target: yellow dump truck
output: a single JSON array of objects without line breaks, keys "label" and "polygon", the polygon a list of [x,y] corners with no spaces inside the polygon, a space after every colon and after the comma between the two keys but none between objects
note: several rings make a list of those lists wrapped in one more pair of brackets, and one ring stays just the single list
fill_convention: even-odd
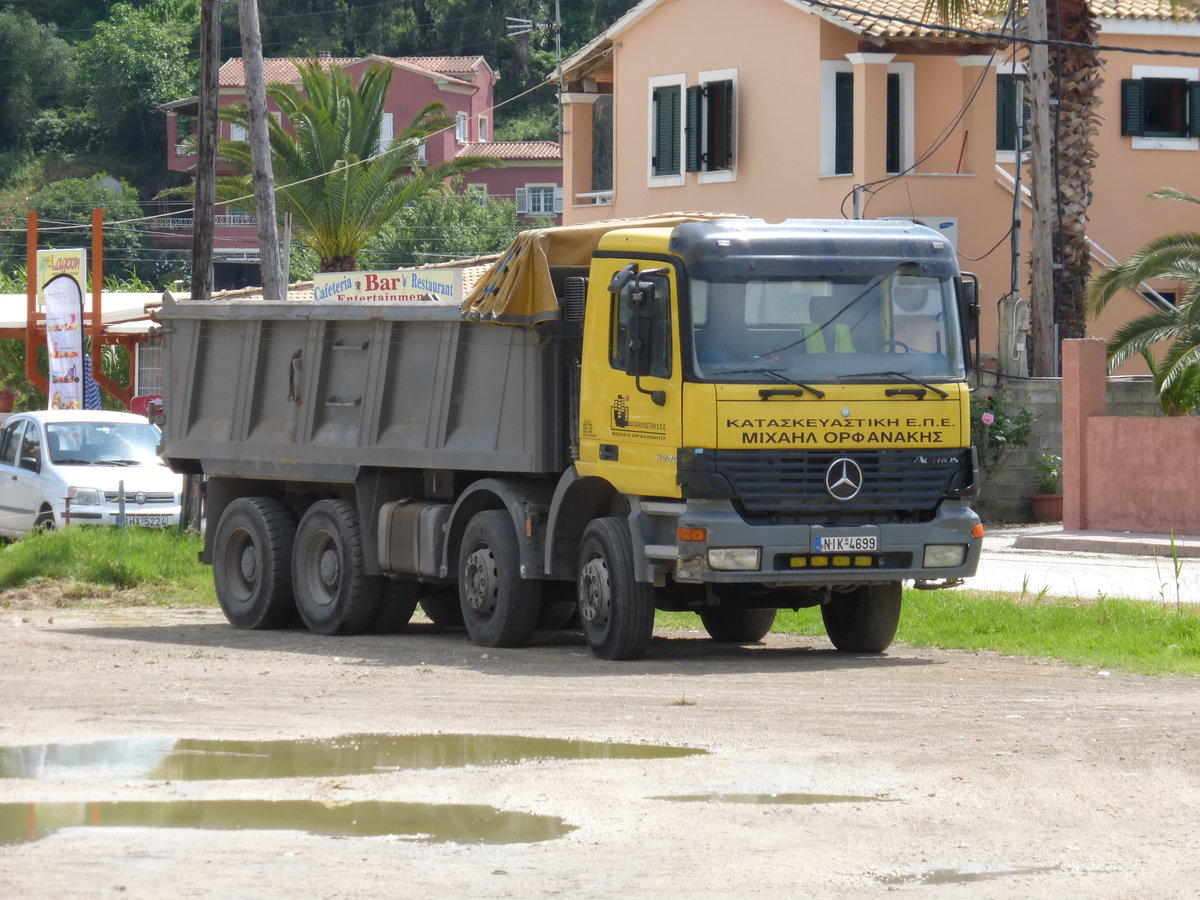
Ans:
[{"label": "yellow dump truck", "polygon": [[953,249],[941,235],[919,224],[891,221],[760,220],[690,214],[526,232],[483,275],[461,306],[339,302],[166,301],[160,315],[166,335],[165,453],[176,471],[207,475],[205,551],[226,617],[237,627],[266,629],[299,617],[309,629],[326,635],[402,629],[419,604],[436,623],[460,622],[480,646],[519,646],[540,627],[577,627],[597,657],[628,660],[645,654],[657,609],[694,611],[715,641],[756,642],[770,629],[777,610],[819,606],[832,644],[847,652],[882,652],[895,637],[905,580],[924,586],[956,583],[976,571],[983,530],[971,504],[979,480],[969,425],[969,340],[977,315],[974,283],[960,275]]}]

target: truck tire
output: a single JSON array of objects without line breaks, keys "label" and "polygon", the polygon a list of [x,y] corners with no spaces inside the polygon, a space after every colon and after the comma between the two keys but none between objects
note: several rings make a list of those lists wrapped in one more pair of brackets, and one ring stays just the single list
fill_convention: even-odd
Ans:
[{"label": "truck tire", "polygon": [[521,578],[519,549],[511,517],[503,510],[485,510],[472,517],[465,530],[459,556],[459,595],[464,624],[473,643],[487,647],[515,647],[527,644],[535,630],[540,609],[539,584]]},{"label": "truck tire", "polygon": [[699,615],[706,631],[714,641],[730,643],[752,643],[760,641],[770,630],[776,617],[777,609],[721,609],[700,610]]},{"label": "truck tire", "polygon": [[821,605],[822,618],[830,640],[839,651],[850,653],[878,653],[884,651],[892,642],[898,627],[902,603],[902,585],[898,582],[878,585],[864,585],[843,594],[835,594],[831,601]]},{"label": "truck tire", "polygon": [[389,634],[403,631],[409,623],[416,608],[420,594],[420,585],[415,582],[384,578],[382,584],[379,604],[375,617],[367,630],[373,634]]},{"label": "truck tire", "polygon": [[419,602],[421,608],[424,613],[436,626],[462,626],[464,622],[457,587],[437,588],[428,589]]},{"label": "truck tire", "polygon": [[363,539],[355,504],[345,500],[323,500],[312,504],[304,514],[296,531],[293,553],[293,585],[297,609],[306,626],[316,634],[360,634],[369,627],[378,612],[383,576],[365,574]]},{"label": "truck tire", "polygon": [[588,644],[596,657],[609,660],[627,660],[639,658],[645,654],[652,636],[654,620],[654,595],[652,585],[636,581],[632,545],[628,524],[623,518],[609,517],[592,520],[582,535],[578,573],[578,598],[581,626]]},{"label": "truck tire", "polygon": [[218,601],[227,619],[236,629],[270,629],[290,624],[296,614],[292,591],[291,560],[296,527],[292,514],[281,501],[263,497],[243,497],[235,500],[226,507],[218,522],[213,545],[213,577]]}]

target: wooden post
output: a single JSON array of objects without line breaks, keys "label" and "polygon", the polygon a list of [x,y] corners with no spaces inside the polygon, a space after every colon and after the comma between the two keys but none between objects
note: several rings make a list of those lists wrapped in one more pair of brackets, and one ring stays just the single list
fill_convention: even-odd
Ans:
[{"label": "wooden post", "polygon": [[276,228],[276,211],[272,165],[270,151],[261,37],[256,0],[238,0],[242,47],[246,86],[250,149],[264,298],[269,301],[285,300],[281,272],[279,242]]},{"label": "wooden post", "polygon": [[1031,278],[1032,374],[1036,376],[1056,376],[1056,309],[1053,270],[1053,224],[1056,198],[1051,153],[1053,137],[1050,125],[1049,49],[1046,43],[1047,33],[1046,0],[1030,0],[1026,19],[1031,42],[1029,75],[1031,120],[1032,197],[1031,246]]},{"label": "wooden post", "polygon": [[207,300],[211,298],[214,283],[213,260],[213,241],[218,121],[218,74],[220,62],[220,0],[201,0],[200,57],[200,74],[197,129],[197,162],[193,219],[193,254],[190,292],[193,300]]}]

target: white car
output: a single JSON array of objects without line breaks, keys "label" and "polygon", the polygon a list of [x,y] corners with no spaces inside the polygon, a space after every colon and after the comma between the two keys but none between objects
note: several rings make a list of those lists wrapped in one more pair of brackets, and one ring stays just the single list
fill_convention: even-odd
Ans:
[{"label": "white car", "polygon": [[126,524],[157,527],[179,524],[183,476],[173,473],[158,455],[160,430],[143,416],[121,412],[77,410],[49,410],[13,414],[6,419],[0,439],[0,535],[11,538],[41,528],[52,528],[70,524],[120,524],[123,511]]}]

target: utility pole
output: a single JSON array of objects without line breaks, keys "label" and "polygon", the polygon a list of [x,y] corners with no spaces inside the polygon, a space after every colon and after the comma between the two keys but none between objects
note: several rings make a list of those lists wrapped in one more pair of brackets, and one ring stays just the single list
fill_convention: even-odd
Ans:
[{"label": "utility pole", "polygon": [[1029,71],[1031,124],[1031,156],[1032,168],[1031,279],[1032,375],[1037,376],[1057,376],[1056,306],[1054,293],[1053,228],[1056,198],[1052,158],[1053,137],[1050,124],[1050,73],[1046,0],[1030,0],[1026,18],[1027,33],[1030,40],[1030,67]]},{"label": "utility pole", "polygon": [[219,54],[220,32],[220,0],[202,0],[200,36],[200,75],[197,132],[198,141],[193,218],[193,249],[190,293],[193,299],[206,300],[211,298],[214,281],[213,264],[213,238],[215,195]]},{"label": "utility pole", "polygon": [[238,0],[241,38],[246,86],[250,150],[264,299],[276,301],[286,299],[285,287],[282,283],[279,242],[276,230],[276,212],[273,174],[270,151],[261,37],[256,0]]}]

